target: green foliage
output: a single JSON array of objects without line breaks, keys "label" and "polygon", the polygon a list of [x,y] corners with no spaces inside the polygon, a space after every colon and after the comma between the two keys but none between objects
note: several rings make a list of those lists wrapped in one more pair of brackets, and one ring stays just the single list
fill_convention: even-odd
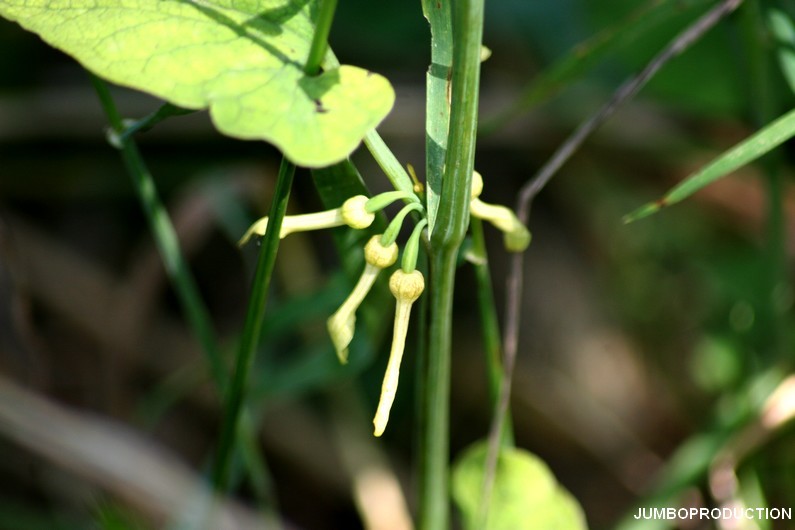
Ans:
[{"label": "green foliage", "polygon": [[437,214],[441,192],[450,115],[449,94],[453,47],[452,23],[449,4],[430,0],[423,0],[422,5],[424,15],[429,22],[431,34],[431,65],[426,76],[426,149],[427,207],[429,232],[433,231]]},{"label": "green foliage", "polygon": [[484,528],[488,530],[581,530],[587,528],[582,510],[570,493],[560,486],[546,464],[536,456],[524,450],[513,448],[502,448],[498,460],[487,522],[481,527],[478,523],[480,512],[487,444],[482,442],[473,445],[461,455],[453,470],[453,497],[463,514],[466,529]]},{"label": "green foliage", "polygon": [[[304,65],[313,39],[325,41],[315,0],[0,0],[0,14],[16,21],[74,57],[92,71],[119,84],[145,90],[169,101],[171,105],[127,129],[118,115],[111,117],[118,145],[129,160],[132,135],[183,108],[208,109],[220,131],[233,137],[271,141],[293,162],[315,168],[312,174],[317,194],[326,209],[336,208],[352,195],[371,195],[348,155],[363,140],[396,189],[412,193],[414,182],[374,129],[393,105],[394,94],[387,80],[352,66],[341,66],[325,46],[312,56],[324,57],[324,73],[314,77]],[[426,212],[403,255],[411,270],[423,223],[429,222],[430,297],[420,336],[427,355],[418,362],[421,368],[420,471],[418,527],[439,529],[448,527],[449,393],[453,286],[459,257],[466,231],[471,228],[487,344],[492,398],[496,402],[502,377],[500,340],[482,229],[468,224],[476,128],[483,1],[438,2],[423,0],[422,6],[433,33],[431,66],[426,80]],[[311,327],[332,312],[362,269],[362,245],[371,235],[385,231],[381,214],[368,230],[334,229],[343,272],[310,293],[280,301],[278,293],[263,313],[278,246],[278,227],[265,239],[232,392],[215,475],[220,491],[243,475],[234,460],[242,461],[254,489],[266,490],[267,470],[255,452],[258,439],[235,430],[235,418],[244,407],[267,409],[269,400],[317,390],[332,381],[351,377],[369,366],[389,325],[394,299],[378,284],[358,315],[365,323],[351,344],[351,364],[339,366],[325,336],[315,337]],[[771,358],[755,352],[771,349],[761,340],[758,348],[742,348],[754,333],[768,338],[775,323],[766,270],[734,267],[722,282],[751,290],[722,297],[743,311],[720,312],[722,324],[682,355],[699,390],[716,399],[717,428],[700,428],[666,462],[657,488],[643,500],[645,506],[674,505],[683,490],[704,482],[716,455],[746,419],[749,369]],[[453,496],[463,515],[465,528],[575,530],[587,528],[582,509],[539,458],[520,449],[501,447],[488,506],[483,506],[487,445],[481,442],[462,453],[453,471]],[[715,1],[704,0],[644,0],[631,14],[611,24],[536,78],[502,120],[540,105],[583,78],[591,69],[618,54],[646,61],[657,48],[642,44]],[[635,220],[681,200],[741,166],[757,159],[795,134],[795,110],[716,159],[659,200],[627,216]],[[676,229],[668,225],[654,241],[661,259],[647,259],[644,270],[619,267],[624,286],[639,278],[622,303],[661,334],[673,327],[656,316],[671,313],[665,302],[676,279],[664,262]],[[780,45],[779,56],[786,79],[793,80],[793,23],[784,13],[770,12],[769,24]],[[284,161],[270,220],[281,218],[286,209],[294,165]],[[188,294],[185,310],[201,338],[203,327],[212,344],[210,318],[195,311],[202,303],[198,295]],[[170,271],[179,257],[176,235],[167,235],[165,223],[153,223],[152,232],[167,239],[164,255]],[[105,528],[132,528],[136,521],[110,508],[96,515]],[[201,378],[190,372],[171,383],[174,396],[198,387]],[[706,311],[692,305],[682,317],[696,327]],[[150,197],[149,216],[167,221],[168,213]],[[174,284],[185,299],[187,266],[184,262]],[[138,179],[138,188],[155,190],[155,180],[147,173]],[[603,213],[605,202],[588,194],[583,211],[596,205]],[[682,74],[673,77],[678,90],[693,90]],[[698,87],[696,97],[718,99],[710,88]],[[226,384],[226,369],[216,368],[219,392]],[[725,71],[735,66],[710,56],[710,63]],[[145,170],[142,162],[129,163],[132,172]],[[611,11],[617,1],[590,8]],[[777,293],[786,298],[790,294],[783,283]],[[235,443],[238,451],[249,458],[234,459]],[[748,498],[765,500],[761,490]],[[170,406],[175,397],[160,397]],[[734,335],[722,329],[731,323]]]},{"label": "green foliage", "polygon": [[[578,45],[533,79],[523,90],[522,94],[508,107],[485,125],[484,129],[491,130],[543,104],[563,90],[578,82],[594,67],[620,51],[638,47],[638,43],[653,30],[688,11],[705,6],[706,0],[675,1],[671,0],[653,0],[646,3],[601,32]],[[615,13],[611,11],[610,18],[615,19]],[[648,47],[639,47],[646,52]]]},{"label": "green foliage", "polygon": [[791,90],[795,91],[795,26],[791,17],[781,10],[777,9],[770,9],[768,13],[768,24],[778,45],[777,50],[780,67],[785,78]]},{"label": "green foliage", "polygon": [[624,217],[626,222],[631,222],[652,214],[663,208],[684,200],[711,183],[766,154],[795,135],[795,111],[790,111],[757,133],[725,152],[709,164],[687,178],[664,195],[661,199],[647,204]]},{"label": "green foliage", "polygon": [[220,132],[241,139],[261,139],[277,145],[293,163],[317,167],[341,161],[357,147],[364,135],[384,118],[394,103],[394,93],[386,78],[349,65],[332,68],[317,76],[307,76],[303,69],[313,35],[313,4],[305,0],[283,2],[279,0],[198,2],[185,1],[136,0],[122,3],[114,0],[89,1],[0,0],[0,14],[39,34],[45,41],[73,56],[89,70],[113,82],[146,91],[177,105],[192,109],[208,109]]}]

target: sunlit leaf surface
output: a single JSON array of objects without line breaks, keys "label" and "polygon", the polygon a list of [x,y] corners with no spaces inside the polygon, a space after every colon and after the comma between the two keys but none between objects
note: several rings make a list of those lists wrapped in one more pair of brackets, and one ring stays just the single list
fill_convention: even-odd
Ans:
[{"label": "sunlit leaf surface", "polygon": [[23,27],[40,35],[45,41],[69,54],[94,73],[113,82],[146,91],[179,106],[192,109],[208,109],[219,131],[236,138],[265,140],[276,145],[296,164],[317,167],[340,161],[356,148],[363,136],[384,118],[394,103],[394,93],[386,78],[353,66],[334,67],[315,77],[306,76],[302,70],[312,37],[314,3],[303,0],[0,0],[0,15],[20,23]]}]

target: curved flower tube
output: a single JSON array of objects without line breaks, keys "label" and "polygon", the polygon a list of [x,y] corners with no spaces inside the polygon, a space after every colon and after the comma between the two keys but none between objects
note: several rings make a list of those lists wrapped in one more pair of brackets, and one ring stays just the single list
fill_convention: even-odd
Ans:
[{"label": "curved flower tube", "polygon": [[[280,240],[293,232],[307,231],[341,226],[346,225],[355,229],[368,228],[376,216],[366,206],[370,199],[363,195],[357,195],[346,200],[341,207],[316,213],[284,216],[280,233]],[[267,230],[268,222],[267,216],[258,220],[250,227],[239,241],[237,245],[242,246],[254,235],[264,236]]]},{"label": "curved flower tube", "polygon": [[395,398],[399,380],[399,371],[405,346],[405,342],[409,324],[411,307],[424,290],[425,284],[423,275],[417,269],[407,273],[399,269],[392,274],[389,284],[390,290],[396,299],[396,309],[391,350],[382,386],[381,394],[374,420],[374,434],[377,438],[382,435],[388,422],[390,410]]},{"label": "curved flower tube", "polygon": [[527,228],[521,223],[515,213],[505,206],[488,204],[479,199],[483,186],[482,176],[475,170],[472,179],[472,198],[470,204],[470,213],[475,217],[488,221],[504,233],[504,244],[507,250],[513,252],[523,252],[531,242],[531,235]]},{"label": "curved flower tube", "polygon": [[398,245],[394,242],[385,246],[381,244],[381,235],[375,235],[369,240],[364,249],[365,261],[365,267],[358,281],[353,290],[337,311],[328,319],[327,326],[339,360],[344,364],[348,361],[348,347],[353,338],[356,318],[355,313],[375,282],[378,275],[383,269],[391,266],[396,262],[398,255]]}]

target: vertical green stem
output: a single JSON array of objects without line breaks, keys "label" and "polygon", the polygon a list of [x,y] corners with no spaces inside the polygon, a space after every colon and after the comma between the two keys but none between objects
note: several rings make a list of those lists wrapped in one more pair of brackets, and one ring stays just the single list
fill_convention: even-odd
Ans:
[{"label": "vertical green stem", "polygon": [[263,240],[259,255],[240,346],[230,386],[227,393],[224,417],[216,461],[213,471],[213,483],[220,492],[227,489],[236,431],[247,387],[248,377],[260,336],[269,287],[279,246],[279,235],[286,210],[295,169],[295,165],[283,158],[280,168],[271,208],[269,214],[269,226]]},{"label": "vertical green stem", "polygon": [[[227,399],[218,452],[213,472],[213,483],[218,491],[226,491],[228,483],[235,439],[248,382],[248,377],[260,336],[270,283],[279,246],[281,227],[285,215],[296,166],[283,157],[281,164],[269,216],[269,226],[263,240],[259,255],[240,346],[230,387],[227,393]],[[336,0],[323,0],[320,4],[320,11],[313,39],[304,70],[307,75],[317,75],[328,49],[328,39],[337,2]]]},{"label": "vertical green stem", "polygon": [[[142,204],[163,263],[188,320],[206,356],[212,376],[219,394],[223,394],[227,381],[227,370],[223,363],[218,344],[208,312],[180,249],[176,232],[165,208],[157,193],[154,181],[143,160],[132,137],[132,131],[126,129],[105,82],[92,75],[91,80],[107,115],[114,135],[113,141],[121,151],[123,159]],[[240,424],[238,434],[245,442],[248,450],[243,454],[247,467],[261,499],[270,500],[271,495],[267,487],[267,473],[263,458],[256,443],[251,422]],[[174,114],[174,110],[164,111]]]},{"label": "vertical green stem", "polygon": [[422,402],[424,423],[420,433],[420,477],[419,490],[420,498],[418,528],[422,530],[445,530],[448,526],[449,395],[450,383],[452,308],[455,262],[455,257],[450,257],[450,253],[436,253],[430,264],[430,308],[431,320],[428,331],[428,344],[425,355],[422,377],[423,395]]},{"label": "vertical green stem", "polygon": [[308,75],[313,76],[318,74],[328,49],[328,40],[337,4],[337,0],[321,0],[319,8],[320,10],[308,57],[305,65],[304,72]]},{"label": "vertical green stem", "polygon": [[[493,410],[498,411],[503,376],[502,349],[500,330],[494,298],[482,221],[474,216],[470,221],[470,231],[472,239],[472,251],[477,260],[474,266],[477,288],[477,294],[485,352],[490,400]],[[508,412],[499,435],[502,443],[509,446],[513,445],[513,436],[510,412]]]},{"label": "vertical green stem", "polygon": [[423,381],[424,392],[425,422],[421,434],[421,459],[419,528],[425,530],[441,530],[447,528],[449,523],[448,490],[449,428],[449,401],[453,294],[457,253],[465,235],[469,219],[469,207],[471,180],[474,163],[480,71],[480,55],[483,25],[484,0],[461,0],[452,4],[453,12],[454,51],[450,124],[438,213],[431,237],[431,282],[429,344]]}]

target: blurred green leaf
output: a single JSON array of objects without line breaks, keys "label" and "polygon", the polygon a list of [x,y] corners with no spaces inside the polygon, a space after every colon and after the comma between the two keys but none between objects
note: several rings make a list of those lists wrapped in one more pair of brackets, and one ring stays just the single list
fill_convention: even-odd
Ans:
[{"label": "blurred green leaf", "polygon": [[777,44],[777,53],[781,70],[791,90],[795,91],[795,26],[791,17],[784,12],[778,9],[770,9],[768,13],[768,24]]},{"label": "blurred green leaf", "polygon": [[691,376],[699,387],[709,392],[716,392],[727,389],[738,380],[742,373],[742,366],[741,353],[727,338],[721,337],[704,336],[699,342],[694,349],[690,362]]},{"label": "blurred green leaf", "polygon": [[[587,528],[582,509],[574,498],[558,484],[553,474],[542,460],[527,451],[515,448],[502,448],[498,460],[496,474],[485,529],[492,530],[578,530]],[[453,472],[453,498],[463,513],[466,530],[477,528],[487,449],[487,442],[478,442],[466,450],[455,465]]]},{"label": "blurred green leaf", "polygon": [[367,132],[377,126],[393,106],[394,92],[387,79],[351,65],[332,68],[317,76],[307,76],[303,70],[313,33],[313,4],[306,0],[255,0],[251,2],[135,0],[123,3],[113,0],[0,0],[0,15],[20,23],[23,27],[40,35],[48,43],[74,57],[89,70],[113,82],[144,90],[186,109],[209,109],[215,125],[223,134],[244,139],[259,139],[274,143],[296,164],[316,167],[338,162],[352,152]]},{"label": "blurred green leaf", "polygon": [[651,0],[615,24],[576,47],[569,53],[528,84],[515,102],[484,125],[484,129],[491,130],[545,102],[580,78],[592,67],[616,51],[636,44],[638,40],[655,28],[692,9],[709,4],[708,0]]},{"label": "blurred green leaf", "polygon": [[131,510],[111,501],[100,501],[97,507],[96,519],[99,526],[102,530],[149,530],[153,526],[144,522],[141,517],[137,515]]},{"label": "blurred green leaf", "polygon": [[729,150],[673,188],[660,199],[642,206],[624,217],[625,224],[653,214],[663,208],[684,200],[696,192],[724,176],[762,156],[781,144],[795,135],[795,109],[778,119],[763,129]]}]

